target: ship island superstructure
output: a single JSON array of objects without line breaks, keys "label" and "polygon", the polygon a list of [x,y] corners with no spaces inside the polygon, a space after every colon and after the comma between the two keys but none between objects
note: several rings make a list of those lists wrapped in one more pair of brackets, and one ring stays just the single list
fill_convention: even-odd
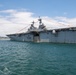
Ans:
[{"label": "ship island superstructure", "polygon": [[45,42],[58,43],[76,43],[76,27],[61,28],[57,29],[52,29],[48,30],[44,24],[42,23],[42,19],[40,18],[38,19],[39,23],[39,27],[38,28],[34,26],[34,20],[32,23],[30,27],[31,28],[28,28],[27,32],[21,33],[16,34],[18,33],[15,34],[12,34],[6,35],[11,39],[9,40],[20,41],[27,42],[25,41],[32,42]]}]

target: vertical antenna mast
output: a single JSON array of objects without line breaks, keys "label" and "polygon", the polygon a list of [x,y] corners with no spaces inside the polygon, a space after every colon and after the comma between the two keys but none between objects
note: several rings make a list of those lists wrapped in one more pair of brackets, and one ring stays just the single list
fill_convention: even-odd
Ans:
[{"label": "vertical antenna mast", "polygon": [[39,22],[39,24],[40,26],[42,22],[42,18],[41,20],[40,15],[38,20]]},{"label": "vertical antenna mast", "polygon": [[34,25],[35,22],[33,20],[32,24]]}]

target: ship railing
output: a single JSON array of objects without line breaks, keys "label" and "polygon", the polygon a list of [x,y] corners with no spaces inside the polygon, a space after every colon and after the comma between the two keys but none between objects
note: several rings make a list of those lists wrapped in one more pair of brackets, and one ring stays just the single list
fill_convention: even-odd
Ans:
[{"label": "ship railing", "polygon": [[37,32],[44,31],[44,29],[29,29],[28,32],[31,32],[36,31]]}]

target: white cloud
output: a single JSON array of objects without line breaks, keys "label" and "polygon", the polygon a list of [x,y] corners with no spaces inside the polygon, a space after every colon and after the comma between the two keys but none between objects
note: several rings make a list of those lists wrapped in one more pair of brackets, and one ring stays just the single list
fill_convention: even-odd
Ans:
[{"label": "white cloud", "polygon": [[[27,28],[31,25],[28,24],[32,24],[31,23],[34,19],[36,23],[38,18],[33,16],[35,14],[31,12],[27,12],[26,10],[20,10],[22,11],[18,10],[8,9],[10,10],[4,10],[0,11],[0,36],[5,36],[7,34],[15,33],[22,29],[22,28],[27,27]],[[63,17],[59,17],[51,18],[47,16],[42,16],[41,18],[43,19],[43,23],[45,24],[48,29],[56,28],[65,27],[72,26],[76,26],[75,23],[76,25],[76,18],[71,18]],[[38,23],[37,22],[35,26],[38,27]],[[26,30],[28,29],[24,29],[25,32]]]},{"label": "white cloud", "polygon": [[3,14],[7,14],[5,16],[3,15],[4,16],[0,15],[0,18],[0,35],[2,35],[2,36],[7,34],[14,33],[15,33],[24,27],[26,27],[29,23],[33,22],[31,21],[35,19],[31,16],[33,16],[33,13],[24,11],[10,10],[2,10],[4,11],[0,11],[0,14],[2,13]]},{"label": "white cloud", "polygon": [[76,27],[76,18],[72,18],[62,17],[56,17],[55,19],[61,22],[65,25],[74,26]]},{"label": "white cloud", "polygon": [[3,13],[15,13],[17,11],[15,10],[12,9],[8,10],[1,10],[0,13],[2,12]]}]

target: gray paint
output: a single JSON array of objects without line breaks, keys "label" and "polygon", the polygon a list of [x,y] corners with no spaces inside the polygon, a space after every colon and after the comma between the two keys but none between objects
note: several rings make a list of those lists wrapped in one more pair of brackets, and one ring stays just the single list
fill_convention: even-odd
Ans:
[{"label": "gray paint", "polygon": [[20,36],[20,34],[9,36],[11,39],[12,40],[21,41],[25,41],[38,42],[47,42],[60,43],[76,43],[76,30],[64,30],[58,31],[54,33],[53,33],[52,29],[51,31],[46,31],[38,32],[39,34],[39,36],[34,36],[34,33],[21,34]]},{"label": "gray paint", "polygon": [[[54,33],[51,32],[51,31],[47,33],[48,32],[43,33],[45,32],[41,32],[40,35],[41,42],[47,42],[60,43],[76,43],[76,31],[70,30],[64,30],[66,31],[61,31]],[[46,41],[41,41],[44,40]]]}]

